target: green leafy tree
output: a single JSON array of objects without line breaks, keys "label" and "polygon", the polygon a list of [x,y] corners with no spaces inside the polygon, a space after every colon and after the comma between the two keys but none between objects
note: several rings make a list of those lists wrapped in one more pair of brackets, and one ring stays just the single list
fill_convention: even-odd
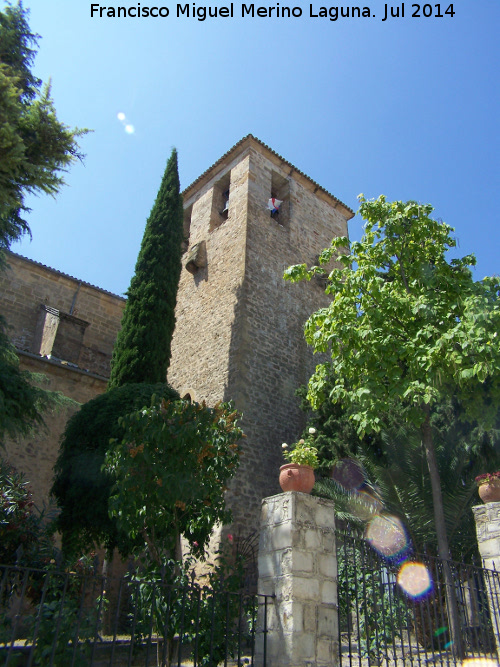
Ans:
[{"label": "green leafy tree", "polygon": [[120,419],[123,436],[106,455],[105,469],[114,481],[109,502],[110,514],[117,519],[118,528],[128,532],[132,538],[139,538],[135,551],[138,556],[145,551],[149,562],[160,564],[168,557],[174,557],[180,534],[186,538],[194,552],[201,555],[215,523],[226,523],[231,519],[224,498],[226,484],[234,474],[239,463],[239,441],[243,434],[236,424],[238,415],[229,405],[219,404],[213,408],[188,401],[154,401],[150,408],[136,411]]},{"label": "green leafy tree", "polygon": [[135,544],[126,525],[120,530],[116,524],[116,519],[108,515],[108,503],[112,482],[108,473],[102,469],[106,452],[111,448],[110,440],[122,441],[123,431],[117,420],[132,412],[150,405],[152,396],[174,400],[180,396],[164,382],[170,358],[170,348],[175,322],[174,310],[181,265],[181,247],[183,235],[183,210],[178,177],[177,154],[174,148],[167,164],[160,188],[146,226],[122,321],[122,327],[113,351],[112,370],[107,392],[89,402],[68,422],[61,444],[52,491],[61,509],[58,526],[63,536],[63,548],[66,554],[76,554],[90,545],[104,544],[109,551],[117,547],[123,556],[129,554]]},{"label": "green leafy tree", "polygon": [[45,85],[32,74],[32,66],[36,53],[39,36],[31,32],[27,21],[28,13],[20,2],[16,5],[8,5],[0,13],[0,153],[2,157],[0,168],[0,248],[5,248],[25,233],[29,233],[29,226],[23,216],[28,211],[24,201],[27,194],[44,192],[53,195],[57,193],[64,182],[62,175],[73,161],[82,157],[77,140],[87,130],[71,129],[58,120],[50,93],[50,84]]},{"label": "green leafy tree", "polygon": [[[305,327],[306,340],[319,352],[329,352],[331,362],[319,365],[310,381],[308,395],[313,407],[325,399],[326,379],[331,372],[339,379],[328,395],[329,400],[357,407],[351,416],[360,434],[381,429],[381,418],[388,405],[398,402],[406,420],[420,429],[430,476],[439,555],[446,560],[450,555],[440,481],[431,425],[431,408],[447,395],[457,394],[471,417],[493,420],[500,391],[500,348],[498,342],[500,327],[500,283],[496,277],[474,282],[469,267],[475,263],[473,255],[447,262],[446,252],[457,244],[451,236],[452,228],[431,218],[432,207],[414,202],[387,202],[384,196],[369,202],[361,196],[360,213],[366,222],[363,240],[351,244],[347,238],[337,238],[320,255],[321,265],[335,258],[342,267],[331,270],[327,291],[332,297],[331,303],[311,316]],[[323,269],[298,265],[284,272],[287,280],[309,279]],[[449,598],[454,648],[461,654],[461,645],[454,602]],[[491,378],[490,405],[482,400],[482,382]],[[451,575],[446,567],[448,590],[452,590]]]},{"label": "green leafy tree", "polygon": [[176,150],[174,149],[168,162],[156,200],[147,222],[135,270],[127,295],[127,302],[122,320],[122,325],[113,351],[112,368],[109,383],[110,388],[133,382],[161,382],[165,379],[171,356],[171,341],[175,325],[175,309],[178,284],[180,276],[183,234],[183,206],[180,191]]},{"label": "green leafy tree", "polygon": [[[346,458],[360,463],[366,474],[366,492],[381,500],[386,510],[400,515],[411,535],[413,548],[416,552],[437,555],[437,538],[433,518],[433,505],[428,468],[419,429],[403,421],[396,405],[381,420],[384,425],[380,431],[360,437],[350,416],[355,409],[325,401],[309,417],[308,427],[316,428],[315,442],[320,463],[318,470],[319,475],[315,493],[335,500],[337,512],[341,511],[345,520],[358,521],[360,516],[370,518],[366,505],[356,494],[348,493],[331,479],[332,470],[339,461]],[[465,418],[463,408],[455,398],[447,398],[444,403],[434,406],[431,416],[431,424],[443,494],[444,512],[452,559],[462,561],[477,554],[476,530],[471,507],[477,503],[477,488],[473,478],[486,470],[497,470],[500,466],[500,408],[492,428],[486,430],[475,420],[471,421]],[[311,408],[305,398],[307,387],[302,387],[297,393],[303,398],[302,409],[307,411]],[[485,401],[488,393],[488,382],[485,382]],[[332,387],[335,382],[331,377],[328,384]],[[372,510],[380,509],[373,502]]]},{"label": "green leafy tree", "polygon": [[42,567],[54,554],[54,546],[48,530],[48,524],[53,518],[51,512],[41,511],[34,505],[29,484],[24,475],[0,458],[0,565],[19,565],[33,567]]},{"label": "green leafy tree", "polygon": [[13,438],[27,435],[35,426],[44,427],[43,413],[47,410],[75,403],[58,392],[48,391],[42,386],[46,379],[44,375],[21,370],[18,356],[14,347],[10,342],[7,335],[3,330],[3,322],[0,316],[0,445],[3,445],[5,438],[9,437]]},{"label": "green leafy tree", "polygon": [[[44,192],[55,195],[63,184],[62,174],[76,158],[82,157],[76,140],[86,130],[70,129],[58,120],[50,93],[50,84],[42,88],[42,82],[33,75],[31,71],[39,37],[32,33],[27,22],[28,12],[20,4],[7,5],[0,15],[0,270],[5,262],[3,251],[24,234],[30,231],[24,215],[28,210],[25,204],[25,195]],[[31,427],[43,425],[43,411],[62,403],[62,396],[53,392],[48,392],[35,384],[42,377],[20,370],[17,354],[7,335],[5,321],[0,315],[0,444],[6,436],[25,435]]]},{"label": "green leafy tree", "polygon": [[60,509],[56,524],[62,535],[62,545],[65,556],[76,556],[87,550],[91,545],[98,546],[102,544],[110,551],[117,547],[124,556],[131,552],[133,542],[127,529],[120,531],[108,512],[108,501],[113,480],[102,468],[106,454],[110,446],[110,439],[121,440],[125,433],[119,422],[119,418],[149,405],[153,394],[159,399],[175,400],[180,396],[165,383],[152,384],[142,383],[118,387],[98,396],[85,404],[67,422],[62,439],[58,457],[54,470],[55,474],[51,493],[55,498]]},{"label": "green leafy tree", "polygon": [[226,484],[233,476],[239,464],[241,431],[237,425],[238,413],[228,404],[221,403],[212,408],[188,401],[157,401],[154,397],[150,408],[136,411],[120,419],[124,437],[106,453],[105,468],[114,481],[109,501],[110,515],[116,518],[118,529],[129,533],[136,543],[132,553],[142,561],[141,578],[147,577],[147,582],[139,581],[136,603],[141,609],[140,626],[160,633],[165,632],[168,617],[167,651],[168,665],[172,656],[172,637],[183,628],[198,628],[206,619],[210,623],[200,632],[196,631],[200,664],[215,664],[214,653],[223,658],[228,626],[239,614],[239,598],[229,592],[242,584],[241,561],[237,560],[231,569],[224,558],[209,575],[211,587],[187,591],[187,569],[193,565],[191,557],[183,564],[180,552],[180,536],[185,536],[193,554],[203,558],[206,545],[216,523],[229,523],[231,516],[225,505]]}]

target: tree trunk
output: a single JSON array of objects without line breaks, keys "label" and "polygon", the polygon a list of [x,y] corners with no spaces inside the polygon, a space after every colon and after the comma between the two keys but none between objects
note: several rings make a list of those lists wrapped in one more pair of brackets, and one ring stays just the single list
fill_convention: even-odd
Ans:
[{"label": "tree trunk", "polygon": [[463,643],[455,588],[452,574],[449,566],[450,554],[445,521],[440,479],[433,441],[432,431],[430,423],[430,407],[426,405],[422,408],[425,414],[425,420],[421,427],[422,439],[425,450],[431,482],[434,512],[434,516],[438,547],[438,553],[443,565],[447,610],[452,642],[452,650],[455,657],[462,659],[465,655]]}]

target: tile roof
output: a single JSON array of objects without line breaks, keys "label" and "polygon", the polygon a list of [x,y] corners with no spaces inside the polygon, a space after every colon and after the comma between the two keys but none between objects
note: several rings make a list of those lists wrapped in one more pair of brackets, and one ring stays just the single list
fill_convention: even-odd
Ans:
[{"label": "tile roof", "polygon": [[314,186],[343,207],[354,216],[354,211],[344,203],[296,167],[259,139],[251,134],[248,134],[235,144],[210,167],[205,171],[182,192],[186,193],[194,187],[233,153],[237,151],[245,142],[255,142],[296,172],[308,180]]},{"label": "tile roof", "polygon": [[126,300],[126,297],[121,296],[104,289],[100,287],[87,282],[53,268],[40,262],[36,261],[14,252],[6,250],[7,255],[12,255],[25,261],[33,264],[43,268],[56,274],[70,279],[81,284],[92,288],[116,298],[123,300]]}]

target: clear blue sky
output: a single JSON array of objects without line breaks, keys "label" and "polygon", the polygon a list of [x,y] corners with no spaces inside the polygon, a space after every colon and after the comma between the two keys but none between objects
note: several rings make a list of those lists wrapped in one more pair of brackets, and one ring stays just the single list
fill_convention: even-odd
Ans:
[{"label": "clear blue sky", "polygon": [[[475,277],[499,273],[500,233],[496,202],[499,194],[499,98],[500,0],[463,0],[453,3],[454,16],[411,17],[417,6],[405,1],[405,18],[383,20],[384,2],[365,0],[375,18],[309,18],[309,3],[290,5],[304,9],[301,18],[240,18],[242,2],[234,2],[235,18],[176,18],[176,2],[141,0],[141,7],[162,5],[171,9],[169,18],[91,18],[88,0],[26,0],[32,30],[42,35],[34,72],[45,81],[52,77],[53,95],[59,118],[68,125],[92,128],[93,133],[81,139],[86,163],[73,165],[59,197],[30,197],[32,237],[12,246],[14,251],[121,295],[129,286],[146,219],[153,204],[171,147],[178,148],[182,188],[188,185],[243,136],[251,132],[355,210],[360,191],[369,199],[383,193],[391,199],[413,199],[434,204],[435,214],[456,228],[460,256],[475,251],[478,261]],[[361,224],[357,217],[350,225],[351,239],[360,238]],[[426,5],[426,12],[446,11],[450,3]],[[116,114],[123,113],[135,131],[128,134]],[[115,6],[137,7],[138,1],[121,0]],[[312,3],[315,14],[327,2]]]}]

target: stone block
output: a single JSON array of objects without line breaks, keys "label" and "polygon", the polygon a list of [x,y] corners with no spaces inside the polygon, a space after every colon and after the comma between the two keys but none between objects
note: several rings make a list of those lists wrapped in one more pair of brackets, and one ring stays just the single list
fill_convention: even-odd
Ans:
[{"label": "stone block", "polygon": [[293,576],[292,580],[293,582],[293,595],[295,599],[302,600],[310,600],[319,601],[319,581],[314,578],[308,578],[296,576]]},{"label": "stone block", "polygon": [[321,603],[329,605],[336,605],[338,596],[337,587],[336,581],[328,580],[322,582],[321,589]]},{"label": "stone block", "polygon": [[310,573],[313,572],[314,561],[313,554],[309,552],[299,551],[301,550],[295,549],[291,552],[292,558],[292,567],[294,573],[299,572],[306,572]]},{"label": "stone block", "polygon": [[303,604],[304,632],[315,633],[316,631],[316,604]]},{"label": "stone block", "polygon": [[288,524],[280,524],[275,527],[271,535],[270,541],[270,545],[273,550],[279,550],[287,548],[292,546],[292,528],[291,524],[287,523]]},{"label": "stone block", "polygon": [[[301,500],[300,504],[296,508],[296,520],[298,524],[303,524],[311,526],[316,526],[316,520],[317,508],[305,499],[299,499]],[[306,494],[299,494],[303,496],[306,496]],[[312,497],[309,495],[308,499]]]},{"label": "stone block", "polygon": [[331,639],[318,639],[316,653],[317,667],[334,667],[339,663],[338,652],[338,642]]},{"label": "stone block", "polygon": [[311,529],[306,529],[304,532],[304,541],[306,549],[316,550],[320,548],[322,544],[322,535],[317,530]]},{"label": "stone block", "polygon": [[302,664],[301,661],[309,660],[314,661],[316,652],[315,650],[316,638],[314,634],[303,633],[294,637],[293,648],[294,649],[293,658],[294,662],[298,665]]},{"label": "stone block", "polygon": [[317,633],[319,637],[338,637],[338,616],[337,609],[332,608],[330,609],[323,606],[318,611],[318,626]]},{"label": "stone block", "polygon": [[500,555],[500,538],[495,538],[491,539],[487,539],[483,540],[480,544],[480,554],[483,559],[489,558],[493,558]]},{"label": "stone block", "polygon": [[322,534],[322,546],[324,551],[328,553],[334,553],[335,549],[335,533],[332,531],[324,531]]},{"label": "stone block", "polygon": [[281,604],[281,627],[284,632],[302,633],[304,629],[303,610],[303,605],[298,602],[293,602],[292,601]]},{"label": "stone block", "polygon": [[264,595],[276,595],[276,579],[269,577],[264,579],[259,576],[258,585],[258,590],[259,594]]},{"label": "stone block", "polygon": [[337,575],[337,566],[336,557],[333,552],[327,555],[323,555],[319,557],[319,571],[322,575],[331,579],[336,579]]},{"label": "stone block", "polygon": [[290,600],[293,598],[294,592],[293,588],[292,577],[288,576],[284,576],[275,579],[275,588],[274,588],[277,599],[281,602],[285,600]]},{"label": "stone block", "polygon": [[318,527],[322,527],[329,528],[334,530],[335,526],[335,517],[333,505],[329,504],[330,505],[320,505],[317,510],[315,518],[315,522]]},{"label": "stone block", "polygon": [[291,549],[279,550],[279,551],[259,553],[258,560],[258,567],[259,577],[264,578],[272,577],[273,578],[279,577],[292,570],[292,562]]},{"label": "stone block", "polygon": [[279,551],[280,563],[280,573],[283,575],[290,574],[293,572],[294,568],[292,557],[293,552],[292,549],[286,549],[280,552]]}]

